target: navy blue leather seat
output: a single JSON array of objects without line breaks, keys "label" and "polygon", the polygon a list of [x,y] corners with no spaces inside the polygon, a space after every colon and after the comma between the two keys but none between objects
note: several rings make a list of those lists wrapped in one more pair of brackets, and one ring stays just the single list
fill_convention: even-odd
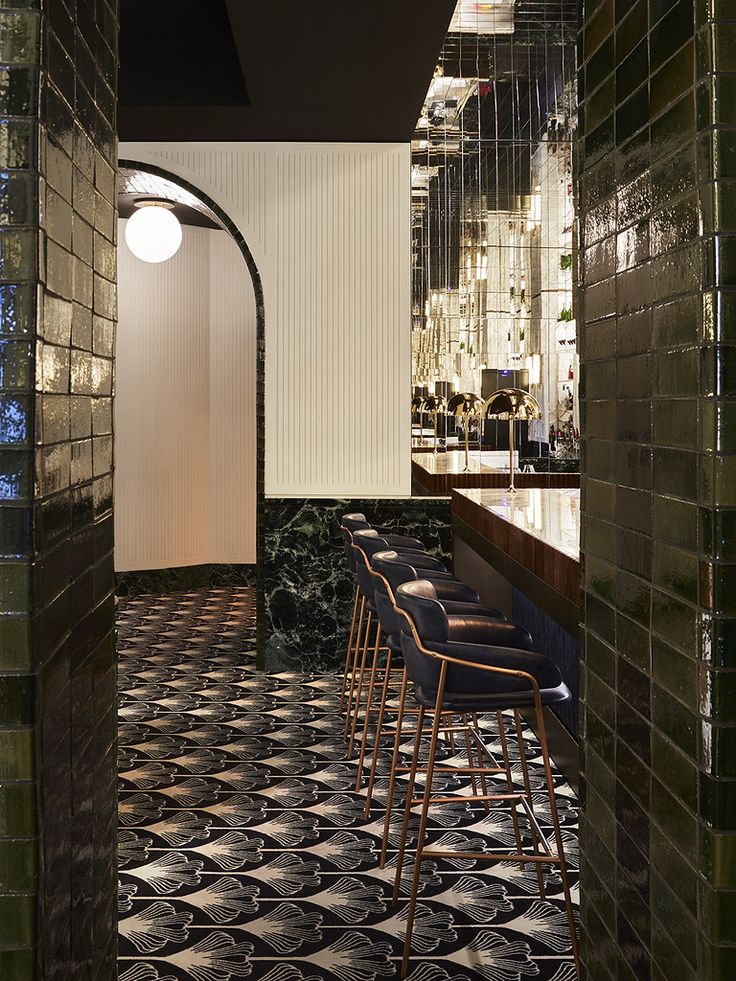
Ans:
[{"label": "navy blue leather seat", "polygon": [[542,704],[565,702],[572,696],[562,680],[559,669],[551,659],[535,651],[531,635],[522,627],[469,614],[449,615],[438,598],[434,584],[426,579],[398,585],[396,594],[397,606],[409,616],[402,627],[402,650],[408,675],[414,684],[416,701],[428,707],[435,707],[442,661],[431,654],[445,655],[463,663],[448,663],[442,707],[462,712],[479,712],[535,705],[533,687],[528,678],[473,668],[474,663],[512,671],[520,671],[532,676],[539,687]]},{"label": "navy blue leather seat", "polygon": [[365,599],[368,610],[373,613],[377,612],[375,602],[375,580],[366,564],[365,555],[370,562],[371,555],[375,552],[393,548],[401,548],[411,550],[419,562],[426,561],[430,564],[435,564],[448,575],[445,566],[426,554],[423,543],[419,540],[408,536],[380,533],[374,529],[357,529],[353,535],[352,547],[358,584],[362,595]]},{"label": "navy blue leather seat", "polygon": [[406,620],[394,607],[395,592],[401,584],[427,577],[432,582],[438,599],[449,614],[473,614],[479,617],[487,617],[503,621],[505,617],[500,610],[482,606],[475,590],[456,579],[446,575],[436,578],[432,577],[432,570],[420,561],[424,558],[408,551],[386,550],[374,553],[371,559],[375,585],[374,598],[382,628],[387,635],[387,645],[396,651],[401,651],[401,633]]}]

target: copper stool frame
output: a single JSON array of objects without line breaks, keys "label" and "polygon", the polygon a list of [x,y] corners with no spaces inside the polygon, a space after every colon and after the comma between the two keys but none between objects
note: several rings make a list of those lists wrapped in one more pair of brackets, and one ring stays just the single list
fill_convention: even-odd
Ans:
[{"label": "copper stool frame", "polygon": [[[424,646],[409,615],[401,610],[410,627],[414,641],[421,653],[441,662],[435,706],[432,710],[420,705],[406,798],[393,895],[394,906],[398,903],[404,857],[412,808],[421,804],[421,810],[413,878],[410,893],[401,977],[406,978],[408,974],[412,937],[422,859],[426,857],[440,858],[464,856],[477,861],[518,861],[522,867],[528,863],[535,863],[542,897],[544,892],[541,864],[559,865],[571,938],[571,943],[576,972],[580,977],[579,949],[567,867],[556,801],[540,691],[536,678],[528,672],[472,662],[433,651]],[[454,801],[454,797],[430,798],[434,772],[442,772],[443,768],[434,765],[442,715],[448,712],[442,706],[448,667],[453,664],[528,681],[533,694],[535,712],[544,765],[556,850],[555,855],[536,820],[527,781],[524,793],[510,791],[505,794],[474,795],[463,800],[503,800],[511,802],[515,813],[517,803],[522,803],[530,822],[534,852],[513,854],[503,853],[471,853],[431,849],[424,846],[430,804]],[[433,713],[429,754],[426,767],[419,768],[418,762],[426,712]],[[427,773],[423,797],[414,797],[416,774]],[[523,748],[523,738],[517,710],[515,714],[520,744]],[[465,772],[481,772],[484,768],[468,767]],[[538,851],[540,843],[544,851]]]}]

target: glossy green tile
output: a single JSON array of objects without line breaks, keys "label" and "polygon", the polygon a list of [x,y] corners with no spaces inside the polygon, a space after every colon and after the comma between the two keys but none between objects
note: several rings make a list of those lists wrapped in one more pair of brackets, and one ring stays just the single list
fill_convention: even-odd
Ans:
[{"label": "glossy green tile", "polygon": [[654,682],[652,686],[652,721],[657,729],[677,746],[691,759],[696,760],[700,743],[701,727],[697,714]]},{"label": "glossy green tile", "polygon": [[0,840],[0,891],[7,892],[32,892],[37,888],[38,880],[38,864],[37,855],[38,843],[34,838],[27,841],[11,840]]},{"label": "glossy green tile", "polygon": [[34,836],[37,831],[35,789],[34,783],[5,783],[0,789],[0,837],[20,838]]},{"label": "glossy green tile", "polygon": [[651,787],[651,772],[649,768],[631,749],[624,741],[619,739],[616,743],[616,775],[630,793],[634,795],[645,808],[649,808]]},{"label": "glossy green tile", "polygon": [[0,730],[0,780],[32,780],[34,768],[33,751],[33,733],[29,730],[22,730]]},{"label": "glossy green tile", "polygon": [[615,64],[614,55],[614,37],[609,37],[592,56],[583,68],[585,89],[588,96],[592,95],[595,89],[613,72]]},{"label": "glossy green tile", "polygon": [[648,25],[648,19],[647,0],[639,0],[635,4],[625,3],[625,16],[617,23],[615,37],[615,48],[617,64],[621,64],[642,39],[647,35]]},{"label": "glossy green tile", "polygon": [[30,558],[32,551],[32,538],[30,512],[26,507],[7,507],[0,508],[0,557],[12,559]]},{"label": "glossy green tile", "polygon": [[671,645],[684,652],[693,658],[697,656],[697,612],[694,607],[669,594],[657,589],[652,589],[652,630]]},{"label": "glossy green tile", "polygon": [[689,603],[697,603],[699,596],[700,568],[698,559],[695,555],[680,549],[676,549],[662,542],[654,542],[653,581],[655,585]]},{"label": "glossy green tile", "polygon": [[10,563],[6,562],[0,564],[0,608],[7,614],[21,614],[29,612],[30,606],[30,583],[29,566],[21,562]]},{"label": "glossy green tile", "polygon": [[34,697],[34,680],[32,676],[16,675],[0,675],[0,718],[3,725],[33,725],[35,710]]},{"label": "glossy green tile", "polygon": [[654,72],[693,38],[695,27],[693,0],[679,0],[667,10],[665,15],[652,29],[650,35],[651,67]]},{"label": "glossy green tile", "polygon": [[699,775],[699,816],[706,825],[714,831],[736,832],[736,780],[721,780],[701,771]]},{"label": "glossy green tile", "polygon": [[619,648],[629,660],[643,671],[651,671],[651,636],[646,627],[618,613],[616,617],[616,636]]},{"label": "glossy green tile", "polygon": [[698,859],[701,872],[707,877],[707,881],[715,888],[730,888],[736,880],[736,836],[732,834],[719,834],[702,823],[699,829]]},{"label": "glossy green tile", "polygon": [[[0,977],[11,978],[15,981],[37,981],[36,967],[37,963],[37,951],[31,948],[11,950],[0,950]],[[10,911],[10,905],[7,910]]]},{"label": "glossy green tile", "polygon": [[586,579],[588,589],[595,593],[605,600],[612,603],[615,599],[614,568],[612,564],[589,554],[586,563]]},{"label": "glossy green tile", "polygon": [[695,855],[698,841],[698,824],[695,815],[691,812],[663,785],[659,779],[653,776],[651,792],[651,815],[654,822],[662,833],[673,846],[683,855]]},{"label": "glossy green tile", "polygon": [[[652,197],[653,207],[658,208],[691,191],[697,184],[697,161],[694,147],[689,146],[684,148],[676,155],[653,166],[651,172]],[[688,298],[689,302],[694,302],[692,298]]]},{"label": "glossy green tile", "polygon": [[657,684],[695,712],[699,709],[700,699],[698,665],[696,661],[655,637],[652,642],[652,665],[653,677]]},{"label": "glossy green tile", "polygon": [[31,650],[30,621],[26,618],[13,618],[7,615],[0,617],[0,670],[21,670],[28,669],[32,664]]},{"label": "glossy green tile", "polygon": [[[691,971],[697,969],[697,952],[698,934],[696,920],[682,904],[672,891],[655,873],[652,877],[652,906],[658,916],[665,937],[669,937],[670,944],[677,953],[671,960],[672,967],[677,963],[679,973],[671,976],[684,979],[691,976],[680,966],[683,961],[688,965]],[[653,941],[653,954],[656,949]],[[653,924],[653,936],[656,929]]]},{"label": "glossy green tile", "polygon": [[693,86],[693,79],[695,56],[695,44],[691,40],[678,53],[676,57],[669,60],[651,79],[651,112],[654,117],[662,112]]},{"label": "glossy green tile", "polygon": [[648,581],[622,571],[616,573],[615,592],[617,606],[622,614],[636,621],[647,629],[650,623],[651,595],[651,587]]},{"label": "glossy green tile", "polygon": [[36,64],[39,56],[40,24],[40,17],[38,12],[31,10],[5,10],[0,11],[0,62],[7,64]]},{"label": "glossy green tile", "polygon": [[11,282],[19,280],[29,280],[33,278],[36,271],[37,257],[37,234],[35,230],[29,229],[0,228],[0,281]]},{"label": "glossy green tile", "polygon": [[587,102],[585,106],[585,132],[590,132],[596,129],[611,113],[615,98],[615,81],[612,75],[594,94]]},{"label": "glossy green tile", "polygon": [[731,457],[717,457],[703,457],[699,465],[700,486],[701,499],[703,503],[708,503],[715,506],[732,507],[736,506],[736,459]]},{"label": "glossy green tile", "polygon": [[649,74],[649,57],[647,40],[643,39],[631,52],[619,62],[615,75],[616,89],[616,102],[622,103],[641,85],[646,82]]},{"label": "glossy green tile", "polygon": [[706,719],[701,722],[702,738],[701,765],[710,775],[727,780],[736,779],[736,726],[730,724],[732,719],[728,718],[717,722]]},{"label": "glossy green tile", "polygon": [[[698,500],[698,475],[699,459],[695,453],[664,447],[659,447],[654,450],[654,488],[657,493],[692,501]],[[679,404],[662,400],[655,405],[655,436],[664,422],[656,416],[657,405],[661,406],[662,413],[669,408],[672,412]]]},{"label": "glossy green tile", "polygon": [[593,15],[585,25],[583,33],[584,37],[583,55],[586,60],[596,51],[612,31],[614,22],[613,11],[613,0],[606,0],[598,4]]},{"label": "glossy green tile", "polygon": [[669,839],[655,825],[652,829],[650,849],[650,858],[652,867],[672,893],[680,898],[686,909],[696,910],[697,903],[698,870],[694,855],[684,855],[677,850]]},{"label": "glossy green tile", "polygon": [[696,119],[695,114],[695,99],[693,93],[688,93],[656,119],[651,126],[652,160],[657,161],[672,153],[683,145],[694,139]]},{"label": "glossy green tile", "polygon": [[710,592],[707,597],[708,605],[715,613],[728,617],[736,616],[736,596],[734,592],[736,585],[736,564],[714,563],[706,567]]},{"label": "glossy green tile", "polygon": [[649,97],[649,85],[644,84],[624,103],[617,108],[615,120],[617,139],[623,141],[630,139],[633,135],[648,125],[650,116]]},{"label": "glossy green tile", "polygon": [[[34,175],[20,172],[5,172],[0,174],[0,225],[29,225],[35,222],[37,210],[36,183]],[[3,92],[4,83],[8,84],[5,77],[8,70],[0,67],[0,93]],[[17,72],[13,72],[13,77],[17,77]],[[7,86],[4,93],[8,94]]]},{"label": "glossy green tile", "polygon": [[698,512],[697,505],[672,498],[655,495],[653,499],[653,533],[655,538],[663,542],[694,552],[698,551]]},{"label": "glossy green tile", "polygon": [[5,947],[24,946],[30,946],[34,943],[36,934],[36,902],[35,897],[18,895],[12,896],[0,896],[0,920],[3,924],[3,943]]}]

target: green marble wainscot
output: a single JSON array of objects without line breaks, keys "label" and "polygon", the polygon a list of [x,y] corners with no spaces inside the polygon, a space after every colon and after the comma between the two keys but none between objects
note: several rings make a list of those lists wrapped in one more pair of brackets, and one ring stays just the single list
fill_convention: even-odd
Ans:
[{"label": "green marble wainscot", "polygon": [[268,671],[290,670],[321,672],[342,669],[352,612],[354,584],[348,573],[340,524],[341,516],[348,512],[363,512],[370,523],[380,529],[416,536],[435,554],[449,565],[451,561],[451,511],[449,498],[413,498],[390,500],[320,500],[266,499],[265,514],[263,573],[265,616],[265,666]]}]

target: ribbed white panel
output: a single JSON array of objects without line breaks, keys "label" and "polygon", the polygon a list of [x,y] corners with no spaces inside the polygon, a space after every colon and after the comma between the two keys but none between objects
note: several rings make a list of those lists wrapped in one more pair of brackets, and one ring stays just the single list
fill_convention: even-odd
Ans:
[{"label": "ribbed white panel", "polygon": [[247,269],[238,248],[226,233],[185,226],[181,249],[170,261],[157,266],[138,261],[124,245],[124,222],[120,223],[118,258],[119,316],[117,335],[115,421],[116,445],[115,496],[115,565],[117,570],[164,568],[212,562],[255,562],[255,305]]},{"label": "ribbed white panel", "polygon": [[120,144],[120,158],[151,163],[185,179],[213,199],[242,231],[258,266],[264,287],[266,322],[266,493],[271,496],[322,496],[397,497],[410,495],[410,153],[406,144],[157,144]]},{"label": "ribbed white panel", "polygon": [[230,234],[211,233],[210,274],[210,409],[209,415],[211,548],[213,562],[256,563],[256,311],[253,291],[242,254]]}]

